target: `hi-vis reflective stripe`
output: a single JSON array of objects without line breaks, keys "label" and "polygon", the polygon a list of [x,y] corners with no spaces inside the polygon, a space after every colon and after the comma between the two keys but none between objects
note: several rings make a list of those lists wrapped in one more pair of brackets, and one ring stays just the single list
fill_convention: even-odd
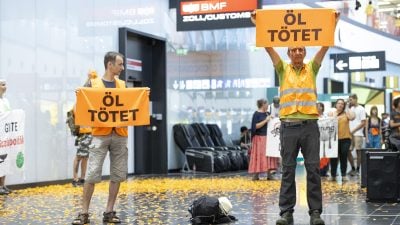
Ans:
[{"label": "hi-vis reflective stripe", "polygon": [[290,102],[287,102],[280,105],[281,107],[281,109],[286,107],[299,106],[316,106],[316,102],[314,101],[294,101]]},{"label": "hi-vis reflective stripe", "polygon": [[285,90],[284,90],[280,92],[281,97],[288,94],[303,93],[309,93],[317,95],[316,94],[316,90],[309,88],[290,88]]}]

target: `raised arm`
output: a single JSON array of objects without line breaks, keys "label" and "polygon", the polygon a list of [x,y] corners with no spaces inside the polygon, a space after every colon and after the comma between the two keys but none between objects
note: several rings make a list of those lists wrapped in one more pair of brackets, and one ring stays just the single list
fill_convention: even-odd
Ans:
[{"label": "raised arm", "polygon": [[319,67],[321,64],[323,59],[327,52],[329,48],[328,46],[324,46],[322,47],[321,47],[319,51],[318,51],[314,57],[314,63],[316,63]]},{"label": "raised arm", "polygon": [[[319,65],[321,65],[323,59],[327,52],[329,48],[329,46],[323,46],[316,54],[314,57],[314,62]],[[336,11],[335,14],[335,29],[336,27],[336,26],[339,20],[340,14],[340,12]]]},{"label": "raised arm", "polygon": [[279,63],[281,59],[277,52],[276,52],[274,48],[270,47],[265,47],[266,52],[267,52],[271,59],[274,66],[275,66]]}]

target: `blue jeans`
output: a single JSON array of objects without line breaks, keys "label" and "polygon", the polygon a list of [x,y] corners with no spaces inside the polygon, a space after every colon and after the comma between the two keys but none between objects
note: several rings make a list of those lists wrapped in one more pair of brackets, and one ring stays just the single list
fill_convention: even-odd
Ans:
[{"label": "blue jeans", "polygon": [[368,138],[369,142],[367,144],[367,148],[379,148],[380,150],[381,146],[381,137],[380,135],[376,135],[374,136],[370,133],[368,133]]}]

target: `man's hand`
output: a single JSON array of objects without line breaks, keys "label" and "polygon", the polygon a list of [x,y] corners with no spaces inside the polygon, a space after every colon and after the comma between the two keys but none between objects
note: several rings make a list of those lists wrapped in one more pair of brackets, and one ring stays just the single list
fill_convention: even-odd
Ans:
[{"label": "man's hand", "polygon": [[336,23],[339,21],[340,16],[340,12],[339,11],[335,11],[335,15]]},{"label": "man's hand", "polygon": [[256,10],[254,10],[251,14],[251,20],[254,25],[256,25]]},{"label": "man's hand", "polygon": [[94,79],[98,77],[96,70],[92,69],[91,68],[88,72],[88,79]]},{"label": "man's hand", "polygon": [[340,17],[340,12],[339,11],[335,11],[335,27],[336,27]]}]

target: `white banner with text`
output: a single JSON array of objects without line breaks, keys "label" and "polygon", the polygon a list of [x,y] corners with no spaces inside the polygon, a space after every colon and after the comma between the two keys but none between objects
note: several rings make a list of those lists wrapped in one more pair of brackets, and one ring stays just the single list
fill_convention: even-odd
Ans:
[{"label": "white banner with text", "polygon": [[[336,118],[322,118],[318,120],[318,124],[320,132],[320,157],[332,158],[336,158],[338,154],[338,122]],[[268,123],[267,144],[266,149],[267,147],[266,155],[272,157],[280,157],[280,152],[281,148],[280,141],[280,127],[281,123],[279,118],[274,118]],[[301,151],[298,157],[302,158]]]},{"label": "white banner with text", "polygon": [[0,176],[2,176],[15,173],[15,172],[22,171],[24,167],[24,161],[25,139],[24,135],[25,117],[25,111],[18,109],[16,110],[9,111],[0,115]]}]

